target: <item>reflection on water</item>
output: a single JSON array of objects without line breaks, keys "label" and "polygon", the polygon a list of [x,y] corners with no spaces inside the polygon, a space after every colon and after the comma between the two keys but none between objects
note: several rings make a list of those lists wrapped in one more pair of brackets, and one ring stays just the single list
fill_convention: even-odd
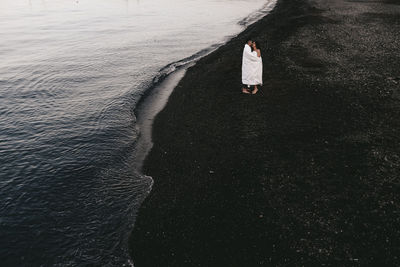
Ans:
[{"label": "reflection on water", "polygon": [[266,0],[173,0],[108,0],[1,0],[0,5],[0,183],[0,259],[3,266],[23,266],[52,265],[71,266],[93,264],[120,266],[127,263],[126,243],[137,209],[150,188],[151,179],[144,177],[135,168],[135,143],[139,135],[134,109],[140,97],[163,66],[187,57],[240,31],[242,27],[237,22],[264,5]]}]

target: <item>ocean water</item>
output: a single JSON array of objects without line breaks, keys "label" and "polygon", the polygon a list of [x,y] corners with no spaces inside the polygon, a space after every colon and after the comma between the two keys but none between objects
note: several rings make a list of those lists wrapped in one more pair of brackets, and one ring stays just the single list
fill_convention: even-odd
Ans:
[{"label": "ocean water", "polygon": [[180,66],[194,61],[241,31],[249,24],[260,18],[273,7],[274,0],[0,0],[0,266],[78,266],[94,264],[104,266],[121,266],[131,264],[127,251],[127,242],[139,206],[151,188],[152,179],[140,174],[136,145],[140,137],[140,128],[137,124],[136,106],[149,88]]}]

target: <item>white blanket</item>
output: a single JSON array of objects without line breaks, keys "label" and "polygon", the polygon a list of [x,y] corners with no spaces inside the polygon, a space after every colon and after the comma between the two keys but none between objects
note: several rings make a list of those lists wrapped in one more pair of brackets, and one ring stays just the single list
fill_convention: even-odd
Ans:
[{"label": "white blanket", "polygon": [[262,63],[262,58],[257,56],[257,52],[255,51],[252,52],[250,46],[246,44],[243,51],[242,66],[242,83],[245,85],[259,85],[263,83],[262,80],[262,72],[263,68]]}]

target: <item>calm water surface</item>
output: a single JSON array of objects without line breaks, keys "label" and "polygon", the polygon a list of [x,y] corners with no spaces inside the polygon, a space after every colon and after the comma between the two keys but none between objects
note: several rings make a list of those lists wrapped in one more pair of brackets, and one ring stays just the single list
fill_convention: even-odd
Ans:
[{"label": "calm water surface", "polygon": [[[76,266],[90,264],[117,266],[128,264],[127,241],[139,205],[150,189],[151,179],[142,175],[136,168],[135,146],[140,130],[136,124],[135,108],[140,98],[151,85],[154,77],[160,75],[160,69],[173,62],[178,62],[214,45],[226,41],[228,37],[240,32],[244,26],[240,21],[249,23],[263,14],[256,10],[268,11],[267,0],[14,0],[0,0],[0,256],[0,266]],[[171,72],[175,65],[170,65],[163,72]]]}]

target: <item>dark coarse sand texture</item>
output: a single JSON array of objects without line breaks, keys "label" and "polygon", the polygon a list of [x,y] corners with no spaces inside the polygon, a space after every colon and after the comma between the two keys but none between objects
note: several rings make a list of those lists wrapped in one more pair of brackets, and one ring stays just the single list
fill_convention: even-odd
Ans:
[{"label": "dark coarse sand texture", "polygon": [[[279,0],[274,11],[212,54],[202,59],[188,71],[172,94],[166,107],[156,118],[153,130],[154,146],[145,163],[144,172],[154,178],[153,188],[140,210],[130,241],[130,249],[135,267],[198,266],[242,267],[263,266],[400,266],[400,8],[399,1],[389,0],[362,1],[326,0]],[[245,39],[250,36],[257,40],[263,53],[264,71],[264,85],[257,95],[241,94],[241,57]]]}]

